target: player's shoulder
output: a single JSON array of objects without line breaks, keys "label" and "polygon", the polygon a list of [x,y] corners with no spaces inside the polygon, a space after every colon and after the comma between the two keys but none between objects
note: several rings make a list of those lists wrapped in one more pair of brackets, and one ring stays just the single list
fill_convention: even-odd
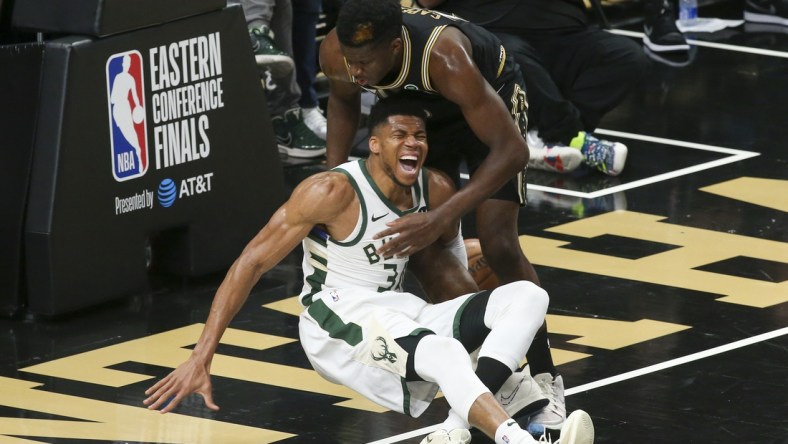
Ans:
[{"label": "player's shoulder", "polygon": [[342,72],[344,72],[344,62],[338,38],[335,29],[332,29],[324,38],[320,44],[319,53],[319,61],[322,71],[328,71],[330,72],[342,68]]},{"label": "player's shoulder", "polygon": [[430,191],[433,192],[442,192],[453,193],[455,190],[455,186],[454,182],[447,174],[442,171],[425,167]]},{"label": "player's shoulder", "polygon": [[337,192],[343,192],[347,190],[353,190],[346,174],[335,170],[329,170],[312,175],[302,181],[297,187],[315,193],[322,193],[327,196]]}]

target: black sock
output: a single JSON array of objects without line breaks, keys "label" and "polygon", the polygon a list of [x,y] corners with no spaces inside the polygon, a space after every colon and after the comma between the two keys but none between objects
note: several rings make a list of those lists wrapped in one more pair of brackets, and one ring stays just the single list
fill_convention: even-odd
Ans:
[{"label": "black sock", "polygon": [[526,355],[530,370],[531,375],[535,375],[543,373],[550,373],[554,378],[558,373],[551,356],[546,324],[545,321],[537,332],[531,345]]},{"label": "black sock", "polygon": [[494,394],[501,388],[506,380],[513,372],[504,364],[492,358],[486,357],[482,357],[478,359],[476,374],[484,385]]}]

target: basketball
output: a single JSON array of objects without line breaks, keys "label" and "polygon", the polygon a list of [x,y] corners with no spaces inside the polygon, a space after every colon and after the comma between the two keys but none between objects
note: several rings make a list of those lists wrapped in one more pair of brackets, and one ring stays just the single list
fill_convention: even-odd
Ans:
[{"label": "basketball", "polygon": [[468,268],[471,275],[481,290],[492,290],[498,286],[498,280],[491,268],[489,266],[486,259],[482,254],[480,243],[478,239],[471,238],[464,240],[468,261]]},{"label": "basketball", "polygon": [[138,106],[133,109],[132,114],[132,118],[134,123],[137,124],[141,123],[144,119],[145,115],[144,109],[142,107]]}]

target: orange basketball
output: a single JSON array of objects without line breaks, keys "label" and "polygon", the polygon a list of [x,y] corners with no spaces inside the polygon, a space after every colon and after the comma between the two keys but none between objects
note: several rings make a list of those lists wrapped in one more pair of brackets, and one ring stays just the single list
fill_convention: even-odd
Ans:
[{"label": "orange basketball", "polygon": [[481,247],[478,239],[464,239],[468,260],[468,264],[469,272],[481,290],[492,290],[498,286],[498,280],[482,253]]}]

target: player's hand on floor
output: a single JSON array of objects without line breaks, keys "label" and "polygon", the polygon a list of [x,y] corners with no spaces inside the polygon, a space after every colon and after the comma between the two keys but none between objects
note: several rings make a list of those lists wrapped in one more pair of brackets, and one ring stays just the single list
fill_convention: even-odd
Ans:
[{"label": "player's hand on floor", "polygon": [[202,396],[208,408],[215,411],[220,409],[212,400],[212,386],[209,371],[204,365],[190,358],[164,378],[144,392],[148,397],[142,402],[151,410],[161,409],[161,413],[166,413],[174,409],[187,396],[195,392]]}]

